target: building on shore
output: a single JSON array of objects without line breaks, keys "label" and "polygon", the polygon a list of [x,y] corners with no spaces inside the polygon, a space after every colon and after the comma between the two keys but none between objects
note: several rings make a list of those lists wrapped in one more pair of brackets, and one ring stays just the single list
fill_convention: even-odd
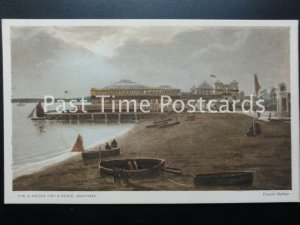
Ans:
[{"label": "building on shore", "polygon": [[225,97],[230,97],[234,98],[234,99],[238,97],[239,89],[238,82],[235,80],[234,80],[228,84],[226,84],[218,80],[218,81],[215,82],[215,85],[214,94],[221,95]]},{"label": "building on shore", "polygon": [[[162,95],[166,95],[171,97],[172,102],[178,99],[180,99],[186,102],[191,99],[197,100],[201,98],[208,101],[208,100],[215,99],[219,101],[223,99],[237,99],[239,92],[238,82],[235,80],[228,84],[223,83],[220,81],[216,81],[213,88],[208,82],[204,81],[198,86],[192,87],[190,92],[181,92],[181,89],[173,88],[167,85],[163,85],[158,87],[149,87],[135,82],[130,80],[121,80],[108,86],[101,88],[91,88],[90,92],[91,100],[91,105],[86,108],[90,111],[99,111],[102,107],[102,99],[98,96],[110,96],[104,99],[105,111],[111,111],[113,107],[117,112],[121,106],[122,112],[126,110],[127,104],[120,106],[119,101],[122,100],[129,100],[127,101],[135,100],[137,104],[136,108],[139,109],[139,105],[142,100],[147,100],[151,103],[149,109],[152,111],[158,111],[160,108],[160,101]],[[130,105],[129,111],[133,111],[133,105]],[[202,108],[206,108],[205,104]]]},{"label": "building on shore", "polygon": [[181,99],[185,102],[186,102],[191,99],[196,100],[200,99],[201,98],[207,102],[202,104],[202,108],[205,109],[208,107],[206,105],[208,100],[215,100],[219,101],[215,104],[216,109],[218,106],[220,101],[225,99],[230,101],[234,99],[237,99],[239,94],[239,90],[238,81],[234,80],[228,84],[226,84],[220,81],[216,81],[214,84],[214,87],[206,81],[202,82],[199,86],[196,87],[195,85],[192,87],[190,92],[182,92],[181,95]]},{"label": "building on shore", "polygon": [[199,95],[203,95],[207,96],[208,95],[212,95],[214,94],[214,90],[213,87],[207,82],[206,81],[202,82],[198,87],[195,87],[195,85],[191,88],[191,92],[189,93]]},{"label": "building on shore", "polygon": [[[116,112],[118,111],[120,106],[119,105],[119,100],[135,100],[137,104],[137,109],[139,109],[139,105],[142,100],[148,100],[150,103],[150,111],[158,111],[160,107],[160,100],[162,95],[167,95],[171,97],[172,101],[180,98],[181,94],[180,89],[173,88],[169,86],[165,85],[157,87],[150,87],[134,82],[130,80],[121,80],[110,85],[102,88],[91,88],[90,92],[92,105],[89,106],[89,110],[101,108],[102,99],[96,96],[101,96],[105,95],[111,97],[105,98],[104,102],[106,111],[112,110],[112,104],[114,100]],[[126,105],[121,105],[122,111],[126,111]],[[134,110],[133,109],[132,104],[130,107],[130,111]]]},{"label": "building on shore", "polygon": [[210,96],[216,97],[217,96],[221,97],[224,99],[226,99],[230,97],[234,99],[238,98],[239,90],[238,82],[235,80],[234,80],[228,84],[226,84],[218,80],[214,84],[214,89],[209,83],[205,81],[201,83],[198,87],[195,86],[191,88],[191,90],[190,94],[193,95],[199,95],[203,96],[207,98],[210,98]]}]

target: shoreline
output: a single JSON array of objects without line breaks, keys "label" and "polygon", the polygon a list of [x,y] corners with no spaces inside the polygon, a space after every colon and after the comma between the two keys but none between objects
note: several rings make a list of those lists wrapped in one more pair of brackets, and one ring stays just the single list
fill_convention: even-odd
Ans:
[{"label": "shoreline", "polygon": [[[253,186],[245,189],[247,190],[286,190],[291,189],[291,160],[290,123],[276,123],[261,121],[263,133],[257,137],[246,137],[245,132],[251,120],[248,115],[236,114],[172,114],[172,118],[176,116],[182,122],[178,125],[161,129],[144,127],[159,117],[140,122],[133,128],[117,139],[122,150],[120,156],[104,159],[120,159],[144,157],[165,159],[166,166],[181,169],[184,174],[193,174],[224,171],[243,171],[250,170],[255,172]],[[125,187],[118,187],[114,185],[112,177],[100,177],[97,162],[85,162],[78,156],[30,175],[21,176],[13,180],[13,190],[50,191],[114,191],[143,190],[197,190],[193,184],[192,176],[181,176],[165,173],[161,177],[154,179],[150,178],[131,180],[131,186]],[[245,190],[243,187],[214,187],[207,190]]]},{"label": "shoreline", "polygon": [[[13,180],[18,179],[19,177],[31,175],[38,172],[49,169],[49,168],[57,166],[60,164],[66,162],[64,161],[72,160],[72,158],[80,157],[81,159],[81,153],[73,152],[71,152],[72,148],[72,147],[69,148],[64,150],[60,155],[56,156],[59,159],[48,164],[43,166],[35,166],[38,168],[27,169],[25,173],[24,171],[23,173],[18,171],[30,166],[31,165],[26,165],[20,166],[23,168],[16,169],[16,170],[12,172],[13,176]],[[129,129],[119,133],[119,134],[113,137],[111,137],[103,141],[91,144],[91,145],[85,148],[86,151],[90,151],[93,150],[98,149],[99,145],[101,145],[103,149],[106,142],[108,142],[112,141],[112,139],[121,137],[134,128],[137,125],[132,123],[133,127]],[[38,165],[46,161],[49,161],[54,160],[55,156],[54,158],[46,159],[45,159],[39,162],[33,162],[33,164],[37,164]],[[115,123],[111,123],[114,124],[115,126]],[[59,158],[64,157],[61,159]],[[74,141],[75,142],[76,138]],[[66,155],[65,157],[63,156]]]}]

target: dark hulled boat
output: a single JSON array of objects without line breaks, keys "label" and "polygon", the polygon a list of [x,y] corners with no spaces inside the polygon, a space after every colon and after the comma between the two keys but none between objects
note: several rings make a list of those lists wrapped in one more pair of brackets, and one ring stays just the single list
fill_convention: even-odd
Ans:
[{"label": "dark hulled boat", "polygon": [[45,120],[46,113],[45,115],[44,110],[41,102],[40,101],[28,116],[28,118],[31,118],[31,120]]},{"label": "dark hulled boat", "polygon": [[84,160],[89,160],[100,159],[100,152],[99,150],[97,151],[85,151],[81,153],[83,161]]},{"label": "dark hulled boat", "polygon": [[171,121],[172,121],[172,118],[168,118],[163,120],[158,121],[154,121],[153,124],[157,124],[164,123]]},{"label": "dark hulled boat", "polygon": [[107,157],[116,156],[120,155],[120,147],[115,147],[117,148],[112,148],[109,150],[100,150],[101,157]]},{"label": "dark hulled boat", "polygon": [[168,118],[160,121],[155,121],[151,124],[146,126],[146,128],[149,128],[158,127],[164,124],[166,124],[171,121],[172,121],[172,118]]},{"label": "dark hulled boat", "polygon": [[243,171],[239,172],[227,172],[211,173],[199,174],[195,175],[194,180],[195,187],[196,186],[251,186],[253,181],[253,172],[251,171]]},{"label": "dark hulled boat", "polygon": [[160,174],[160,172],[164,171],[165,166],[165,162],[163,159],[143,158],[136,158],[134,159],[123,159],[117,160],[101,161],[99,164],[99,171],[101,176],[105,175],[109,175],[114,176],[114,169],[121,169],[125,172],[126,172],[129,178],[137,177],[141,178],[142,177],[149,177],[156,176]]},{"label": "dark hulled boat", "polygon": [[165,124],[169,123],[166,121],[164,122],[158,123],[154,123],[146,126],[146,128],[149,128],[158,127],[164,124]]},{"label": "dark hulled boat", "polygon": [[36,108],[36,116],[40,118],[45,117],[45,114],[42,104],[41,100],[37,105]]},{"label": "dark hulled boat", "polygon": [[103,157],[109,157],[116,156],[120,155],[120,148],[118,147],[107,150],[102,150],[86,151],[82,152],[82,159],[84,160],[99,159]]},{"label": "dark hulled boat", "polygon": [[175,122],[170,122],[163,124],[162,124],[158,127],[159,129],[172,126],[180,124],[180,121],[173,121]]}]

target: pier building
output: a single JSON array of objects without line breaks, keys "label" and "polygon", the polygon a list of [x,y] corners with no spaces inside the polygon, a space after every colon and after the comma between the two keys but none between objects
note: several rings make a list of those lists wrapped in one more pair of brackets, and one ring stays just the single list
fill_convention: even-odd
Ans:
[{"label": "pier building", "polygon": [[[91,88],[90,92],[92,105],[87,108],[91,111],[94,107],[98,109],[102,107],[101,106],[102,99],[96,96],[101,96],[105,95],[111,97],[105,98],[105,110],[111,110],[112,106],[112,101],[115,101],[115,105],[116,109],[120,108],[118,104],[119,100],[135,100],[139,104],[143,100],[148,100],[150,103],[150,107],[151,111],[158,111],[160,107],[160,100],[162,95],[166,95],[170,96],[173,101],[181,97],[181,93],[180,89],[173,88],[170,86],[165,85],[157,87],[150,87],[134,82],[130,80],[121,80],[110,85],[102,88]],[[139,106],[136,107],[139,108]]]}]

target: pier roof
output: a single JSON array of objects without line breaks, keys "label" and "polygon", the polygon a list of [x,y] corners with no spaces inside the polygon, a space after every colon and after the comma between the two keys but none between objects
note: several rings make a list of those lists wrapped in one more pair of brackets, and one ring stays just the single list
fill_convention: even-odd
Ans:
[{"label": "pier roof", "polygon": [[140,84],[139,84],[136,82],[132,81],[128,79],[123,79],[125,80],[121,80],[112,84],[108,86],[104,87],[104,89],[139,89],[148,88],[147,86]]}]

